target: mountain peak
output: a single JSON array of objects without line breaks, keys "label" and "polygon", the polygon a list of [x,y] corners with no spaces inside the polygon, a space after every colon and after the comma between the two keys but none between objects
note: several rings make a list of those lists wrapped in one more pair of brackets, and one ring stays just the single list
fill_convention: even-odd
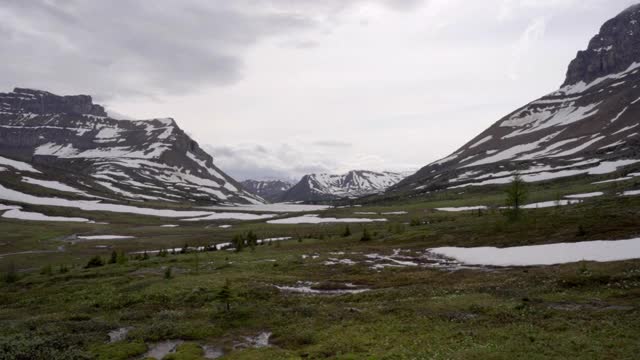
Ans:
[{"label": "mountain peak", "polygon": [[406,174],[387,172],[377,172],[365,170],[351,170],[344,174],[330,174],[322,173],[304,175],[301,180],[282,195],[282,200],[287,201],[314,201],[333,200],[343,198],[350,198],[363,196],[382,192],[391,186],[397,183],[404,178]]},{"label": "mountain peak", "polygon": [[598,34],[592,38],[586,50],[579,51],[575,59],[570,63],[563,86],[572,85],[581,82],[588,83],[605,76],[621,72],[630,67],[640,56],[640,3],[628,8],[615,17],[606,22],[601,28]]}]

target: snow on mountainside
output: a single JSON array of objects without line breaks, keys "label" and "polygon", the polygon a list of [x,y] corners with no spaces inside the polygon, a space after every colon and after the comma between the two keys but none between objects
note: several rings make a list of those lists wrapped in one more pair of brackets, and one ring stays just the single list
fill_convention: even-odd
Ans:
[{"label": "snow on mountainside", "polygon": [[330,200],[345,198],[354,198],[382,192],[391,186],[397,183],[408,174],[389,172],[376,172],[361,170],[355,170],[342,175],[320,174],[314,174],[306,175],[294,186],[282,195],[281,201],[307,201]]},{"label": "snow on mountainside", "polygon": [[287,190],[291,188],[294,184],[280,180],[250,180],[252,179],[242,181],[241,184],[245,190],[251,193],[271,202],[277,202]]},{"label": "snow on mountainside", "polygon": [[526,105],[500,120],[449,156],[428,165],[393,187],[390,191],[418,191],[422,192],[444,188],[507,183],[514,171],[520,172],[526,181],[539,181],[579,175],[603,174],[640,161],[640,5],[635,5],[604,24],[599,33],[591,40],[587,49],[579,52],[568,68],[566,80],[560,89]]},{"label": "snow on mountainside", "polygon": [[260,203],[260,199],[242,190],[240,185],[214,165],[212,157],[178,127],[175,121],[169,118],[131,121],[110,119],[101,106],[93,104],[90,96],[59,96],[44,91],[16,88],[12,93],[0,93],[0,156],[6,159],[2,179],[7,178],[7,172],[25,170],[11,165],[10,161],[25,163],[33,167],[39,179],[22,180],[33,185],[53,184],[58,180],[64,179],[69,187],[82,188],[77,194],[90,192],[108,197],[137,201],[149,200],[174,202],[197,201],[216,203]]}]

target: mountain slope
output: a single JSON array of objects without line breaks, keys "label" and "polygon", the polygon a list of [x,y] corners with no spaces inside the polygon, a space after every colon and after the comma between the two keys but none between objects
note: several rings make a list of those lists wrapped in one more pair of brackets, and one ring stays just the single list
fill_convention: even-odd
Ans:
[{"label": "mountain slope", "polygon": [[591,40],[587,49],[579,52],[568,68],[566,79],[560,89],[526,105],[503,118],[449,156],[428,165],[393,187],[390,191],[428,191],[450,187],[507,183],[514,171],[520,172],[527,181],[538,181],[587,174],[603,174],[640,161],[640,9],[640,5],[635,5],[605,23],[598,34]]},{"label": "mountain slope", "polygon": [[[16,88],[12,93],[0,93],[0,156],[27,163],[39,170],[41,181],[51,178],[64,179],[73,185],[108,197],[128,200],[179,201],[202,201],[216,203],[250,203],[261,201],[242,190],[240,185],[214,165],[212,157],[200,148],[198,144],[182,131],[172,118],[131,121],[110,119],[101,106],[93,104],[90,96],[59,96],[44,91]],[[5,171],[16,170],[9,166]]]},{"label": "mountain slope", "polygon": [[284,193],[294,185],[291,183],[279,180],[253,180],[249,179],[241,182],[241,184],[245,190],[251,193],[271,202],[275,202],[279,201]]},{"label": "mountain slope", "polygon": [[382,192],[389,187],[397,183],[407,175],[405,174],[390,172],[375,172],[363,170],[354,170],[342,175],[320,174],[312,174],[306,175],[295,185],[282,195],[281,201],[310,201],[333,200],[343,198],[354,198]]}]

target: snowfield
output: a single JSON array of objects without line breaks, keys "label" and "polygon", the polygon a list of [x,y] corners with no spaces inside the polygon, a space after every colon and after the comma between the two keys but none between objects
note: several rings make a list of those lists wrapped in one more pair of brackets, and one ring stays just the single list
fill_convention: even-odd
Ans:
[{"label": "snowfield", "polygon": [[79,236],[76,238],[83,240],[119,240],[132,239],[136,237],[132,236],[112,235],[93,235],[91,236]]},{"label": "snowfield", "polygon": [[48,216],[44,214],[33,212],[26,212],[19,209],[13,209],[5,212],[2,216],[4,218],[23,220],[34,221],[42,221],[65,222],[89,222],[89,219],[72,217],[64,217]]},{"label": "snowfield", "polygon": [[0,156],[0,165],[8,166],[20,171],[25,171],[29,172],[40,173],[40,171],[39,171],[34,168],[29,164],[22,162],[10,159]]},{"label": "snowfield", "polygon": [[361,223],[380,222],[384,222],[388,219],[379,219],[357,218],[322,218],[315,214],[310,214],[302,216],[280,219],[266,221],[270,224],[309,224],[332,223]]},{"label": "snowfield", "polygon": [[467,207],[451,207],[435,208],[435,210],[447,212],[459,212],[464,211],[479,210],[483,210],[487,209],[487,206],[469,206]]},{"label": "snowfield", "polygon": [[528,266],[561,264],[582,261],[596,261],[601,262],[626,260],[640,258],[640,237],[628,240],[600,241],[591,241],[572,243],[562,243],[502,248],[490,247],[463,248],[457,247],[444,247],[427,249],[432,253],[456,260],[466,264],[492,266]]},{"label": "snowfield", "polygon": [[[80,209],[86,211],[100,211],[122,213],[127,213],[151,216],[174,218],[182,218],[205,217],[210,216],[214,217],[218,214],[214,212],[198,211],[182,211],[166,209],[157,209],[137,207],[126,205],[101,203],[100,201],[80,200],[70,200],[61,198],[39,197],[13,190],[0,185],[0,199],[26,204],[50,206],[67,207]],[[228,217],[227,218],[232,219],[235,217]],[[240,217],[244,216],[241,213]],[[241,218],[238,220],[245,220]]]},{"label": "snowfield", "polygon": [[245,205],[223,206],[214,206],[202,207],[202,209],[213,210],[241,211],[262,212],[286,213],[287,212],[301,212],[322,211],[331,208],[331,206],[323,205],[311,205],[288,203],[275,203],[273,204],[263,204]]}]

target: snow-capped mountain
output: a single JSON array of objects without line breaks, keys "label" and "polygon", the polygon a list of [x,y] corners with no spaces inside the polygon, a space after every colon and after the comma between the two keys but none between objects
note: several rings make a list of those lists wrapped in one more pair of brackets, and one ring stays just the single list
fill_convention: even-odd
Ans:
[{"label": "snow-capped mountain", "polygon": [[325,174],[312,174],[306,175],[295,185],[282,195],[281,201],[307,201],[330,200],[345,198],[355,198],[363,196],[382,192],[391,186],[397,183],[409,174],[390,172],[377,172],[362,170],[354,170],[344,174],[339,175]]},{"label": "snow-capped mountain", "polygon": [[200,148],[198,144],[182,131],[172,118],[129,121],[110,118],[102,106],[93,104],[90,95],[60,96],[44,91],[16,88],[12,93],[0,93],[0,155],[4,160],[0,161],[4,174],[21,170],[11,166],[11,160],[27,163],[37,171],[36,180],[63,179],[74,187],[109,197],[138,201],[202,201],[218,203],[252,203],[262,201],[243,190],[239,184],[215,166],[212,157]]},{"label": "snow-capped mountain", "polygon": [[241,184],[245,190],[251,193],[271,202],[276,202],[280,200],[283,194],[294,185],[286,181],[278,180],[253,180],[249,179],[241,182]]},{"label": "snow-capped mountain", "polygon": [[640,161],[640,4],[629,8],[604,24],[599,32],[590,42],[587,49],[579,52],[568,68],[566,79],[560,89],[520,108],[500,120],[449,156],[428,165],[393,187],[390,191],[417,191],[424,192],[436,189],[476,185],[508,183],[514,171],[518,171],[526,181],[539,181],[574,176],[603,174]]}]

